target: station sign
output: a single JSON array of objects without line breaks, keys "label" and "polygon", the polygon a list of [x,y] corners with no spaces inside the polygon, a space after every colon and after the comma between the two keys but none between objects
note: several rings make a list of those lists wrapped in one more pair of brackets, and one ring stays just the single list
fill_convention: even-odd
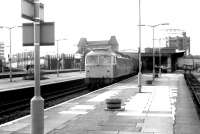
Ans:
[{"label": "station sign", "polygon": [[[46,22],[38,24],[36,26],[37,31],[36,29],[36,42],[41,44],[39,45],[41,46],[47,46],[54,45],[55,39],[54,30],[55,32],[55,26],[54,22]],[[34,28],[33,23],[23,23],[23,36],[22,34],[23,40],[23,46],[34,46]]]},{"label": "station sign", "polygon": [[75,59],[81,59],[82,55],[83,54],[77,53],[75,55]]},{"label": "station sign", "polygon": [[[21,1],[21,5],[22,15],[21,13],[22,18],[28,19],[29,20],[34,21],[35,13],[34,4],[34,0],[23,0]],[[44,21],[44,4],[40,3],[40,7],[39,10],[40,14],[39,15],[40,21]]]}]

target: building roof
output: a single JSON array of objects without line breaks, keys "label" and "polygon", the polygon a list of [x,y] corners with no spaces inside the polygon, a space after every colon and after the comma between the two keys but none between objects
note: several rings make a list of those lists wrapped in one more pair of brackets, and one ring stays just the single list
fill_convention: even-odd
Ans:
[{"label": "building roof", "polygon": [[78,44],[78,49],[77,53],[86,53],[91,50],[98,48],[103,48],[107,47],[105,48],[109,47],[112,51],[118,51],[119,46],[115,36],[111,36],[109,40],[92,41],[87,41],[87,39],[85,38],[81,38]]},{"label": "building roof", "polygon": [[109,41],[107,40],[104,40],[100,41],[87,41],[87,45],[109,45]]}]

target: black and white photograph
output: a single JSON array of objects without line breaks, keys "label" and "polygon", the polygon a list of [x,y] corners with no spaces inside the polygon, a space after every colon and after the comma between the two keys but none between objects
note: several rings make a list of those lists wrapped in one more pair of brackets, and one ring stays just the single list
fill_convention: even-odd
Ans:
[{"label": "black and white photograph", "polygon": [[0,15],[0,134],[200,134],[200,42],[199,38],[200,24],[200,1],[196,0],[1,0]]}]

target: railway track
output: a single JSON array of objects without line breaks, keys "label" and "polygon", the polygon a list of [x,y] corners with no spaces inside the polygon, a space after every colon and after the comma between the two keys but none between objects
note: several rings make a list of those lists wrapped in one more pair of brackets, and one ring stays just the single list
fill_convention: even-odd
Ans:
[{"label": "railway track", "polygon": [[191,91],[194,102],[196,104],[197,110],[197,111],[200,117],[200,83],[195,76],[191,73],[185,73],[184,75],[187,85],[190,90]]},{"label": "railway track", "polygon": [[[88,92],[87,88],[83,82],[84,81],[76,81],[74,82],[69,84],[69,86],[64,86],[65,88],[62,86],[57,85],[57,88],[54,90],[49,90],[43,91],[42,96],[45,100],[45,106],[43,107],[47,108],[62,102],[78,96],[85,93],[89,93]],[[24,95],[24,97],[16,101],[16,100],[9,101],[0,105],[0,124],[16,119],[26,115],[30,114],[30,101],[32,97],[29,96],[31,95]],[[62,88],[59,88],[60,87]]]},{"label": "railway track", "polygon": [[[30,101],[33,96],[33,90],[35,89],[22,89],[20,90],[16,90],[17,94],[13,93],[14,92],[9,92],[5,94],[0,93],[0,124],[6,123],[7,122],[24,116],[30,114]],[[73,81],[58,83],[60,84],[46,85],[41,87],[42,97],[44,98],[45,102],[44,107],[47,108],[79,96],[90,92],[91,90],[87,88],[84,82],[84,79],[79,79],[81,80],[76,80],[72,82]],[[118,80],[115,82],[120,81],[125,79],[129,77],[126,77]],[[102,86],[94,89],[92,90],[96,90],[99,88],[106,86],[107,85]]]}]

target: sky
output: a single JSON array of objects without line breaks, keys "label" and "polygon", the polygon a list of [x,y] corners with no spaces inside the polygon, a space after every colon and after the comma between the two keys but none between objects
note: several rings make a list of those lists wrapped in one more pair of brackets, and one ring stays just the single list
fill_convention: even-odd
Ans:
[{"label": "sky", "polygon": [[[120,50],[137,50],[139,45],[138,22],[138,0],[40,0],[44,5],[44,20],[47,22],[55,22],[55,39],[61,39],[65,38],[68,40],[59,41],[59,53],[75,53],[77,49],[77,45],[81,37],[83,37],[90,41],[95,40],[109,40],[112,35],[116,36],[118,41]],[[171,34],[165,30],[168,29],[180,29],[185,31],[190,38],[191,46],[191,54],[200,54],[199,38],[200,22],[199,16],[200,8],[199,9],[200,1],[196,0],[141,0],[141,23],[145,25],[154,25],[162,23],[170,23],[170,26],[158,26],[155,30],[155,39],[164,38],[169,35],[173,36],[180,35],[180,31],[176,31],[177,34]],[[10,27],[22,25],[22,23],[32,22],[21,17],[21,0],[0,0],[1,3],[0,14],[1,19],[0,26],[8,26]],[[18,52],[34,50],[34,47],[22,47],[22,28],[14,28],[12,31],[11,45],[12,53],[18,53]],[[152,47],[152,29],[149,27],[142,27],[142,49],[148,47]],[[8,29],[0,29],[0,42],[5,43],[6,49],[5,57],[9,52],[9,34]],[[56,46],[41,46],[41,55],[50,54],[56,54]],[[159,47],[158,41],[155,41],[155,47]],[[165,45],[163,40],[160,45],[163,48]]]}]

